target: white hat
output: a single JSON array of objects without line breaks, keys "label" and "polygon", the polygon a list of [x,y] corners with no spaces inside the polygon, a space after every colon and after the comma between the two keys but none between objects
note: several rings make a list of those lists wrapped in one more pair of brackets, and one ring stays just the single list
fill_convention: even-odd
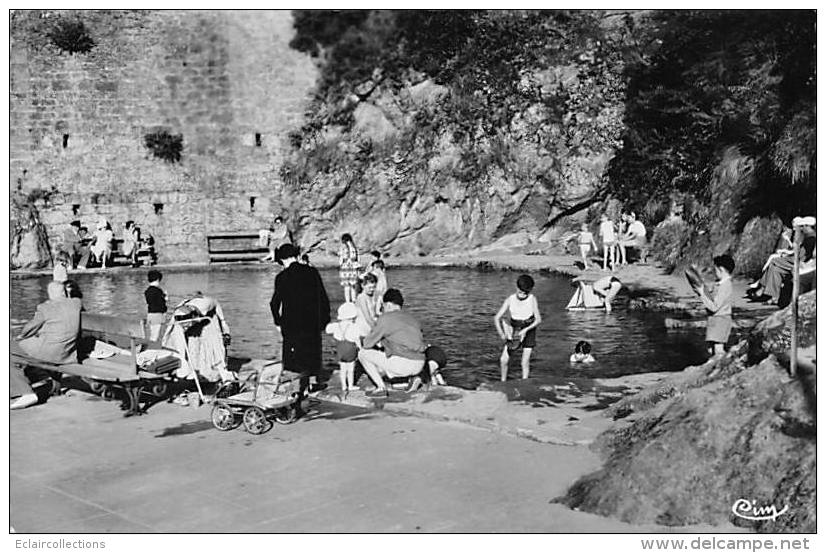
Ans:
[{"label": "white hat", "polygon": [[339,306],[337,313],[337,318],[340,320],[347,320],[356,318],[358,314],[358,310],[355,304],[351,302],[347,302]]},{"label": "white hat", "polygon": [[816,218],[813,216],[808,216],[806,217],[795,217],[793,220],[793,226],[816,226]]}]

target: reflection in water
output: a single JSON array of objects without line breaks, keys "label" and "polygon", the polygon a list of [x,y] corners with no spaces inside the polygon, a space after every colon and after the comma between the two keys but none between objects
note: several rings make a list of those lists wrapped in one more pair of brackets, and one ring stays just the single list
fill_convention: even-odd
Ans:
[{"label": "reflection in water", "polygon": [[[567,312],[564,308],[573,291],[570,281],[562,277],[534,274],[535,290],[543,320],[537,332],[537,345],[532,362],[532,376],[573,376],[596,377],[665,370],[677,370],[703,359],[703,334],[701,330],[666,332],[661,315],[625,311],[621,307],[609,315],[600,310]],[[493,317],[507,295],[515,291],[515,281],[519,273],[514,271],[484,272],[467,269],[412,268],[389,270],[389,285],[402,289],[406,307],[422,321],[426,340],[447,350],[450,362],[447,380],[451,384],[474,388],[480,382],[498,380],[498,361],[501,345],[493,325]],[[170,297],[170,308],[197,290],[217,297],[222,304],[232,332],[231,354],[259,358],[274,358],[280,349],[280,341],[275,332],[269,308],[276,268],[267,267],[240,267],[229,270],[199,270],[166,273],[161,285]],[[135,272],[72,275],[83,291],[87,311],[141,317],[145,315],[144,290],[147,286],[146,272]],[[47,278],[12,280],[11,317],[13,332],[30,318],[36,305],[46,297]],[[568,358],[578,340],[591,341],[597,362],[590,367],[571,369]],[[335,270],[323,270],[322,274],[331,300],[333,314],[344,298]],[[325,360],[331,368],[336,367],[333,344],[325,336]],[[518,359],[512,359],[511,378],[519,376]]]}]

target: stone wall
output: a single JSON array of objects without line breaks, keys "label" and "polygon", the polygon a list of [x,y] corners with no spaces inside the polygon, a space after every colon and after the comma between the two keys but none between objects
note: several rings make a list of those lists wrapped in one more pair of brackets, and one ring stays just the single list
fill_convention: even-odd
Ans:
[{"label": "stone wall", "polygon": [[[292,17],[289,11],[37,11],[12,12],[10,24],[10,173],[12,187],[33,196],[52,243],[73,218],[92,228],[99,217],[107,217],[120,237],[123,223],[131,218],[155,237],[162,262],[206,261],[205,234],[217,231],[258,229],[272,213],[286,210],[278,169],[288,149],[287,134],[298,127],[318,72],[309,57],[287,47],[293,35]],[[96,44],[88,53],[69,54],[58,48],[48,36],[57,22],[82,20]],[[154,157],[144,144],[144,135],[159,130],[182,135],[184,146],[180,163],[169,163]]]}]

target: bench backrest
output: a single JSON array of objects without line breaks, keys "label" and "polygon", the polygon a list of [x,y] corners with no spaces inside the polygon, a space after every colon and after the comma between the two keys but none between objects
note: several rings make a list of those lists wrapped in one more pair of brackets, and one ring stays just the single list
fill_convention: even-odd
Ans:
[{"label": "bench backrest", "polygon": [[141,340],[147,339],[146,330],[143,320],[131,318],[82,312],[81,315],[81,324],[82,330],[97,333]]}]

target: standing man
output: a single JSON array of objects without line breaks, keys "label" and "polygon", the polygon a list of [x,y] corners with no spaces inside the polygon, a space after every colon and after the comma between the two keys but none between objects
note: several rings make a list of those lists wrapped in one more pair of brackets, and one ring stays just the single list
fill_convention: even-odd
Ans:
[{"label": "standing man", "polygon": [[301,413],[301,402],[308,387],[310,375],[318,377],[322,366],[322,333],[330,320],[330,307],[329,300],[320,275],[315,268],[298,262],[299,250],[291,244],[283,244],[277,249],[276,260],[285,268],[275,277],[275,288],[270,304],[275,326],[283,338],[282,359],[284,369],[301,374],[297,410]]}]

